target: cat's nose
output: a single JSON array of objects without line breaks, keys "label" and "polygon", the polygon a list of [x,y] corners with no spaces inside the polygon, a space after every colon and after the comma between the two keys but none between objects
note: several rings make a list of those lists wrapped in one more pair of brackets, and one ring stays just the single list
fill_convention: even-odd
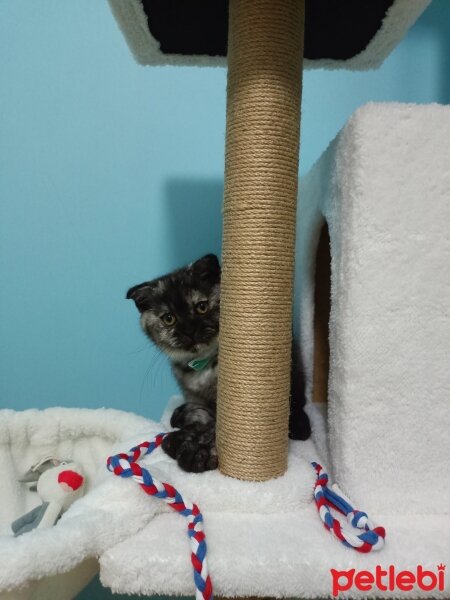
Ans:
[{"label": "cat's nose", "polygon": [[195,332],[195,328],[196,327],[187,325],[183,329],[183,333],[186,337],[191,339],[193,341],[194,336]]}]

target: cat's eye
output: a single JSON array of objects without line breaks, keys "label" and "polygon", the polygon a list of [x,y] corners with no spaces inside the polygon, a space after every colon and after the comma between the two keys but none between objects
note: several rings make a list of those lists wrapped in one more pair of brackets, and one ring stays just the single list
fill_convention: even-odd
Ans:
[{"label": "cat's eye", "polygon": [[162,315],[161,319],[166,326],[173,326],[176,322],[177,319],[176,318],[174,314],[170,313],[165,313],[167,314]]},{"label": "cat's eye", "polygon": [[206,314],[208,311],[208,305],[207,301],[199,301],[195,306],[195,312],[196,310],[197,314],[202,315]]}]

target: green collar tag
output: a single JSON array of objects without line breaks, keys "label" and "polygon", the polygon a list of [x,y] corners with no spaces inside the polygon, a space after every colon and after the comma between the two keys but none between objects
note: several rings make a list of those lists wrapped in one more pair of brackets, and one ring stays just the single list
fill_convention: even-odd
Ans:
[{"label": "green collar tag", "polygon": [[210,362],[211,361],[211,357],[206,357],[208,358],[200,359],[194,359],[188,362],[188,366],[194,370],[197,371],[203,370]]}]

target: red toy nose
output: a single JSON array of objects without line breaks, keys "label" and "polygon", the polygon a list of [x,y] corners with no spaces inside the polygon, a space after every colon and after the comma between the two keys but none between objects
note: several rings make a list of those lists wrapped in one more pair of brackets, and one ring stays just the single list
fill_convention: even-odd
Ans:
[{"label": "red toy nose", "polygon": [[80,474],[74,471],[70,470],[66,470],[59,473],[58,478],[58,483],[65,484],[70,487],[74,491],[81,487],[83,483],[84,479]]}]

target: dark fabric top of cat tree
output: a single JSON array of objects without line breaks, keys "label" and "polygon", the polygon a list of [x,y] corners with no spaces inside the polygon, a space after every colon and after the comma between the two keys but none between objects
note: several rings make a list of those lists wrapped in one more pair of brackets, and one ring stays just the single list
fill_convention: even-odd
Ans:
[{"label": "dark fabric top of cat tree", "polygon": [[[431,0],[305,0],[305,66],[310,67],[367,69],[377,67],[392,50],[404,34]],[[228,0],[109,0],[113,12],[137,61],[143,64],[217,65],[226,64],[228,22]]]},{"label": "dark fabric top of cat tree", "polygon": [[[154,38],[159,41],[161,51],[165,54],[227,56],[228,10],[228,0],[143,0],[142,4],[147,17],[148,27]],[[394,0],[379,0],[368,2],[360,0],[348,0],[344,2],[333,0],[306,0],[305,9],[305,57],[311,59],[331,58],[345,60],[361,52],[379,29],[388,8],[392,5]]]}]

